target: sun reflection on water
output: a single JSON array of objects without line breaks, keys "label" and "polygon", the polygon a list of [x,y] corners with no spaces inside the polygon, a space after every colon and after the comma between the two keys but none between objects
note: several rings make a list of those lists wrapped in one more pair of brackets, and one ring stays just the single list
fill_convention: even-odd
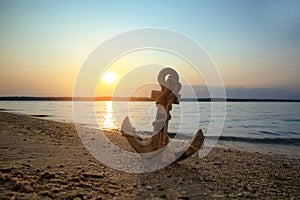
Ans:
[{"label": "sun reflection on water", "polygon": [[105,101],[106,112],[101,116],[100,117],[100,122],[99,124],[101,129],[110,130],[114,129],[118,129],[118,127],[114,118],[113,112],[113,108],[112,103],[111,101],[107,101],[106,103]]}]

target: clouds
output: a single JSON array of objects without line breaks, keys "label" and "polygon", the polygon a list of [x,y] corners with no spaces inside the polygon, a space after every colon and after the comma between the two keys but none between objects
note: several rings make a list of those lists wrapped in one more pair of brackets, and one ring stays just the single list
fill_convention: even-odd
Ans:
[{"label": "clouds", "polygon": [[[227,87],[226,89],[225,87],[226,93],[226,97],[229,98],[260,99],[300,99],[300,90],[292,90],[281,88],[257,88]],[[193,86],[193,89],[195,93],[196,93],[198,98],[210,98],[210,95],[208,90],[207,87],[203,86]],[[193,92],[187,86],[183,86],[181,93],[183,98],[188,98],[195,97]],[[211,87],[215,90],[221,90],[222,88]]]}]

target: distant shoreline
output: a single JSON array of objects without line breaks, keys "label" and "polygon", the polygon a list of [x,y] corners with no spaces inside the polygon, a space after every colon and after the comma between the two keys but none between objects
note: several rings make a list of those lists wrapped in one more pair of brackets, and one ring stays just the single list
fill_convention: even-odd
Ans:
[{"label": "distant shoreline", "polygon": [[[126,101],[154,101],[156,100],[146,97],[94,97],[96,98],[90,97],[42,97],[20,96],[2,96],[4,97],[0,97],[0,101],[74,101]],[[223,101],[230,102],[300,102],[300,99],[269,99],[249,98],[229,98],[225,99],[221,98],[196,98],[198,99],[190,98],[183,98],[179,101],[184,102],[225,102]]]}]

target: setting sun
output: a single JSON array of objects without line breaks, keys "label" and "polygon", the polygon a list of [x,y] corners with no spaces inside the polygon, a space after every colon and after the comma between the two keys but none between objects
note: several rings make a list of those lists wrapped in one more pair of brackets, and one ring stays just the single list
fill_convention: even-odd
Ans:
[{"label": "setting sun", "polygon": [[110,72],[106,72],[103,76],[102,78],[105,83],[110,84],[114,83],[115,82],[117,78],[115,74],[116,73]]}]

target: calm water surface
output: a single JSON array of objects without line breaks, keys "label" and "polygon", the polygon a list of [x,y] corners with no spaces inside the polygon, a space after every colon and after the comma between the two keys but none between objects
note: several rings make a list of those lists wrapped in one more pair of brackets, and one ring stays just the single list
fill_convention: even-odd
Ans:
[{"label": "calm water surface", "polygon": [[[259,145],[270,146],[282,145],[297,149],[300,145],[300,102],[228,102],[224,127],[219,140],[229,144]],[[152,123],[155,119],[156,107],[154,102],[122,102],[101,101],[97,102],[80,102],[86,107],[94,107],[98,124],[90,124],[90,119],[96,116],[92,113],[84,113],[84,117],[79,120],[81,124],[106,129],[119,129],[125,116],[129,116],[132,123],[137,130],[144,131],[152,131]],[[180,105],[174,105],[171,113],[172,117],[169,127],[169,132],[191,135],[201,128],[206,132],[211,120],[211,102],[181,102]],[[73,122],[72,102],[66,101],[0,101],[0,108],[4,109],[8,112],[12,112],[29,115],[47,115],[45,118],[58,121],[67,122]],[[207,139],[218,135],[207,135]]]}]

